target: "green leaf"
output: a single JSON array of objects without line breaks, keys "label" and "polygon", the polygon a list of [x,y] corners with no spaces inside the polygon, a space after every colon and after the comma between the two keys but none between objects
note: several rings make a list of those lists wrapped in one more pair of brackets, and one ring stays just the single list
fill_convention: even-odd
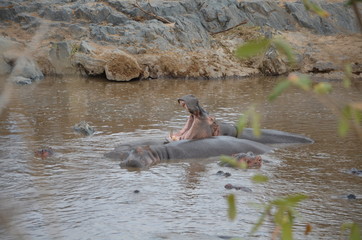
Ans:
[{"label": "green leaf", "polygon": [[224,155],[223,155],[221,156],[220,157],[220,161],[223,163],[228,164],[233,167],[238,167],[238,163],[236,159],[232,157]]},{"label": "green leaf", "polygon": [[257,174],[255,175],[250,179],[254,182],[257,183],[263,183],[268,182],[269,178],[267,176],[259,174]]},{"label": "green leaf", "polygon": [[292,223],[288,216],[284,216],[283,223],[281,225],[282,232],[281,237],[282,240],[292,240],[293,238],[292,227]]},{"label": "green leaf", "polygon": [[288,60],[288,62],[292,64],[296,62],[295,57],[295,55],[290,45],[286,42],[280,39],[274,39],[273,38],[272,43],[278,51],[279,52],[286,56]]},{"label": "green leaf", "polygon": [[289,82],[290,81],[296,86],[306,91],[309,91],[311,87],[312,83],[311,78],[310,80],[309,76],[303,74],[299,75],[296,76],[298,77],[292,76],[291,77],[291,73],[288,78]]},{"label": "green leaf", "polygon": [[323,9],[318,5],[315,3],[308,0],[303,0],[303,3],[306,9],[307,10],[316,14],[321,17],[326,17],[330,16],[330,13]]},{"label": "green leaf", "polygon": [[287,80],[285,80],[280,82],[279,82],[276,87],[274,87],[273,91],[272,89],[272,93],[268,96],[268,100],[271,101],[275,100],[275,99],[283,93],[283,91],[287,89],[291,84],[291,82]]},{"label": "green leaf", "polygon": [[272,205],[267,205],[265,208],[264,212],[262,214],[258,220],[258,221],[253,227],[251,231],[251,234],[255,233],[258,230],[265,220],[266,217],[272,208]]},{"label": "green leaf", "polygon": [[345,88],[349,88],[351,85],[351,79],[350,81],[352,74],[352,68],[351,64],[346,64],[344,67],[344,74],[343,81],[343,85]]},{"label": "green leaf", "polygon": [[286,206],[293,207],[303,200],[308,199],[308,196],[303,194],[292,194],[294,195],[290,195],[284,198],[276,199],[271,203],[277,206]]},{"label": "green leaf", "polygon": [[313,87],[314,92],[318,94],[327,94],[331,92],[332,91],[332,87],[330,83],[322,82],[321,82],[317,84]]},{"label": "green leaf", "polygon": [[349,240],[360,240],[361,238],[361,234],[359,225],[356,223],[352,222],[350,223],[343,223],[341,227],[341,231],[344,232],[346,230],[350,230]]},{"label": "green leaf", "polygon": [[252,124],[253,132],[254,136],[259,137],[261,135],[260,124],[260,118],[261,118],[260,114],[255,111],[255,109],[253,109],[252,114]]},{"label": "green leaf", "polygon": [[266,51],[270,45],[270,40],[265,38],[261,38],[263,39],[253,40],[255,41],[250,41],[237,48],[236,52],[236,56],[240,58],[248,58],[259,55],[260,54],[266,52]]},{"label": "green leaf", "polygon": [[228,216],[229,220],[235,220],[236,216],[236,211],[237,213],[236,209],[235,198],[234,194],[230,194],[227,196],[228,208]]},{"label": "green leaf", "polygon": [[349,123],[348,119],[343,116],[339,119],[338,126],[338,132],[339,136],[343,137],[346,136],[349,129]]},{"label": "green leaf", "polygon": [[243,114],[239,119],[237,125],[237,129],[240,134],[247,125],[249,117],[249,114],[247,113]]}]

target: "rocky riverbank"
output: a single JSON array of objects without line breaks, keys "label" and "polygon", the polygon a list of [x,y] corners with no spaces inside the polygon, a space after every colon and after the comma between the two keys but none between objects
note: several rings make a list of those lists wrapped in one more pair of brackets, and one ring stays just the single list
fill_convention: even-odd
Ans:
[{"label": "rocky riverbank", "polygon": [[[166,77],[195,78],[215,78],[249,76],[253,74],[278,75],[293,71],[309,73],[331,73],[341,71],[345,63],[351,63],[353,73],[358,77],[362,71],[362,39],[354,12],[339,1],[317,1],[331,15],[327,18],[321,18],[306,11],[302,3],[298,1],[219,0],[141,1],[96,0],[90,1],[78,0],[31,1],[5,0],[0,3],[0,75],[10,74],[14,82],[29,83],[46,75],[79,73],[89,76],[104,76],[107,80],[120,81]],[[236,47],[248,40],[263,36],[283,38],[288,41],[296,52],[298,64],[291,69],[283,58],[274,49],[270,49],[265,55],[248,60],[239,60],[233,55]]]}]

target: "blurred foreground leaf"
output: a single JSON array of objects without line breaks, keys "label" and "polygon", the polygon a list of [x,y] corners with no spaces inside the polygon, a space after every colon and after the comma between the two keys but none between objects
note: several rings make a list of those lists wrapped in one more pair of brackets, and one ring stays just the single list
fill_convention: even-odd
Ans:
[{"label": "blurred foreground leaf", "polygon": [[260,54],[266,52],[271,43],[271,41],[270,40],[266,38],[261,38],[263,39],[253,40],[255,41],[250,41],[237,48],[236,52],[236,56],[240,58],[249,58]]},{"label": "blurred foreground leaf", "polygon": [[351,84],[351,80],[350,80],[352,76],[352,68],[351,64],[346,64],[344,67],[344,71],[343,84],[345,88],[349,88]]},{"label": "blurred foreground leaf", "polygon": [[273,205],[280,206],[287,206],[292,207],[296,206],[300,202],[304,200],[308,199],[308,196],[303,194],[293,194],[295,195],[290,195],[284,198],[277,199],[273,201],[272,202]]},{"label": "blurred foreground leaf", "polygon": [[313,87],[314,92],[318,94],[327,94],[331,92],[332,91],[332,87],[330,83],[322,82],[321,82],[317,84]]},{"label": "blurred foreground leaf", "polygon": [[339,120],[338,127],[338,132],[339,136],[343,137],[346,136],[349,129],[349,123],[348,119],[342,116]]},{"label": "blurred foreground leaf", "polygon": [[362,236],[361,235],[360,228],[358,224],[353,222],[351,223],[346,223],[342,224],[341,229],[342,233],[343,232],[347,230],[350,230],[349,240],[360,240]]},{"label": "blurred foreground leaf", "polygon": [[261,131],[260,122],[261,116],[258,112],[257,113],[253,107],[251,114],[252,114],[252,124],[253,132],[254,136],[258,137],[261,135]]},{"label": "blurred foreground leaf", "polygon": [[257,183],[263,183],[268,182],[269,178],[267,176],[259,174],[257,174],[255,175],[250,179],[254,182]]},{"label": "blurred foreground leaf", "polygon": [[306,91],[309,91],[311,88],[312,82],[308,75],[302,74],[296,75],[298,74],[291,73],[290,75],[289,73],[288,80],[290,81],[296,86]]},{"label": "blurred foreground leaf", "polygon": [[268,100],[271,101],[275,100],[277,97],[281,95],[284,91],[285,90],[290,86],[291,86],[291,82],[287,80],[285,80],[280,82],[279,82],[276,87],[273,88],[272,93],[268,96]]},{"label": "blurred foreground leaf", "polygon": [[249,117],[247,113],[246,113],[242,115],[239,119],[237,123],[237,130],[240,134],[246,126],[247,126]]},{"label": "blurred foreground leaf", "polygon": [[235,220],[236,216],[236,207],[235,198],[234,194],[230,194],[227,196],[228,208],[228,216],[229,220]]},{"label": "blurred foreground leaf", "polygon": [[306,9],[307,10],[314,13],[323,18],[324,17],[329,17],[330,15],[330,13],[323,9],[317,4],[309,0],[303,0],[303,3]]},{"label": "blurred foreground leaf", "polygon": [[341,137],[345,136],[350,128],[350,124],[353,123],[356,127],[361,128],[362,118],[362,102],[355,102],[350,104],[349,104],[344,107],[341,112],[341,116],[339,120],[338,127],[338,132]]},{"label": "blurred foreground leaf", "polygon": [[272,215],[276,225],[276,229],[281,229],[281,234],[279,231],[275,231],[275,238],[280,234],[282,239],[287,240],[293,239],[293,223],[296,213],[295,207],[302,201],[308,198],[308,196],[301,194],[297,194],[293,195],[290,195],[283,198],[279,198],[272,201],[265,207],[264,211],[258,221],[252,229],[251,233],[255,233],[265,220],[268,215]]},{"label": "blurred foreground leaf", "polygon": [[275,47],[278,51],[279,52],[286,56],[288,60],[288,62],[294,64],[296,62],[295,57],[294,51],[293,51],[291,47],[287,42],[280,39],[274,39],[272,42]]},{"label": "blurred foreground leaf", "polygon": [[243,114],[239,119],[237,125],[237,130],[240,134],[242,132],[245,127],[247,127],[248,123],[251,122],[251,125],[253,129],[253,132],[254,136],[258,136],[257,137],[261,135],[260,124],[261,115],[255,110],[255,106],[250,106],[247,111],[243,113]]},{"label": "blurred foreground leaf", "polygon": [[221,158],[220,159],[222,163],[227,164],[232,167],[242,169],[247,169],[247,163],[245,162],[239,162],[234,158],[229,156],[223,155],[219,157]]}]

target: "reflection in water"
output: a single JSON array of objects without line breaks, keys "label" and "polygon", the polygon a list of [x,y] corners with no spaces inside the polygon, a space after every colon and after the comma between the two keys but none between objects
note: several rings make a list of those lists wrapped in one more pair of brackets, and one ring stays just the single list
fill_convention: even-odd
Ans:
[{"label": "reflection in water", "polygon": [[[312,239],[332,239],[340,233],[340,225],[347,221],[354,221],[362,225],[362,199],[348,200],[341,197],[351,193],[362,196],[361,177],[350,175],[344,171],[353,167],[361,169],[362,148],[361,143],[352,133],[341,140],[336,133],[336,118],[330,111],[315,100],[295,90],[289,91],[272,104],[265,100],[276,79],[182,80],[154,80],[123,83],[107,82],[100,79],[65,78],[49,78],[33,85],[13,87],[8,108],[3,111],[0,117],[0,156],[1,216],[7,216],[0,230],[1,239],[216,239],[220,236],[238,236],[245,237],[258,218],[260,211],[247,203],[263,203],[276,197],[298,192],[309,195],[310,199],[302,203],[300,210],[301,218],[297,220],[296,235],[303,239],[304,225],[309,222],[313,225]],[[316,140],[316,144],[279,149],[265,157],[271,161],[258,170],[243,171],[217,166],[217,158],[162,163],[146,171],[129,171],[118,168],[118,162],[104,158],[103,154],[111,150],[118,144],[148,138],[163,139],[171,129],[180,129],[184,124],[188,115],[177,103],[176,98],[191,93],[198,97],[202,106],[218,119],[228,122],[236,122],[244,110],[255,102],[263,116],[263,127],[304,134]],[[254,192],[235,191],[238,207],[238,219],[234,222],[227,221],[225,196],[232,191],[223,188],[228,183],[250,187]],[[334,96],[345,101],[361,101],[361,85],[357,82],[351,90],[344,90],[338,82],[332,82],[336,89]],[[96,131],[93,136],[85,137],[72,131],[72,126],[81,121],[89,121]],[[34,150],[50,146],[55,152],[54,156],[43,159],[34,157]],[[269,176],[270,181],[263,185],[253,184],[249,179],[255,172]],[[271,224],[267,223],[253,239],[270,239]],[[220,170],[230,172],[231,176],[227,178],[214,174]]]}]

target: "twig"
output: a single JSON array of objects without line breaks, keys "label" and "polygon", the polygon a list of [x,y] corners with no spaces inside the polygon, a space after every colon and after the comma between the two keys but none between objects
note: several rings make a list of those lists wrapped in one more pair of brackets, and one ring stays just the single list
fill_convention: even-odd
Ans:
[{"label": "twig", "polygon": [[225,30],[224,30],[217,32],[211,33],[209,34],[213,35],[225,32],[230,30],[239,26],[247,23],[249,21],[245,20],[240,23],[236,25]]},{"label": "twig", "polygon": [[360,28],[361,33],[362,31],[362,18],[358,8],[357,3],[358,2],[354,1],[352,3],[352,7],[354,11],[357,18],[357,21]]},{"label": "twig", "polygon": [[171,24],[173,23],[168,20],[162,17],[158,16],[155,14],[147,11],[142,8],[138,3],[137,1],[136,3],[132,3],[133,6],[139,9],[146,14],[166,24]]}]

